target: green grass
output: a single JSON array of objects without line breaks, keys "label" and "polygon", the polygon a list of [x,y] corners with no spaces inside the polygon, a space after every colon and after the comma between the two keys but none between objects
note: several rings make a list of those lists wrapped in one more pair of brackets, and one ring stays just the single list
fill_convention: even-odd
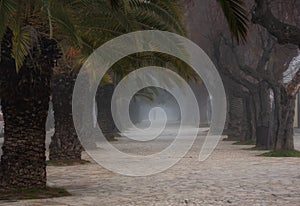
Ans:
[{"label": "green grass", "polygon": [[19,189],[5,190],[1,190],[0,193],[0,200],[7,200],[14,201],[19,200],[38,199],[54,198],[57,197],[71,196],[71,194],[66,190],[62,188],[52,187],[47,186],[46,188],[25,189]]},{"label": "green grass", "polygon": [[266,149],[265,147],[261,147],[255,146],[250,148],[246,148],[243,150],[247,150],[258,151],[265,151],[263,150],[268,151],[271,149]]},{"label": "green grass", "polygon": [[300,151],[294,150],[282,150],[278,151],[272,151],[265,153],[264,153],[258,156],[271,157],[300,157]]},{"label": "green grass", "polygon": [[256,145],[256,142],[253,140],[248,140],[246,141],[239,141],[232,144],[234,145]]},{"label": "green grass", "polygon": [[85,160],[60,160],[56,161],[52,160],[48,160],[47,162],[47,166],[69,166],[80,165],[89,164],[90,162],[91,161]]}]

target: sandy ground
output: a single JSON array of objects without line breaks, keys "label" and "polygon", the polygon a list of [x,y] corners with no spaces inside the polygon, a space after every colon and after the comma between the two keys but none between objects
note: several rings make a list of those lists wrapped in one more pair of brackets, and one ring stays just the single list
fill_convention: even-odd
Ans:
[{"label": "sandy ground", "polygon": [[[159,174],[143,177],[130,177],[116,174],[103,168],[94,162],[84,153],[84,158],[91,160],[92,164],[63,167],[55,167],[51,166],[47,168],[49,185],[63,187],[71,192],[74,196],[60,198],[11,202],[0,201],[0,206],[68,206],[96,206],[139,205],[144,206],[159,205],[163,206],[192,205],[228,205],[245,206],[262,205],[295,206],[300,205],[300,158],[269,158],[256,156],[263,151],[245,150],[251,146],[240,146],[232,145],[233,142],[221,141],[209,159],[203,162],[197,161],[204,137],[198,137],[193,147],[187,155],[173,167]],[[114,146],[126,152],[130,148],[131,152],[147,151],[151,148],[156,150],[166,143],[157,140],[149,146],[149,144],[135,143],[121,138],[121,141],[113,142]],[[296,134],[295,139],[296,148],[300,151],[300,135]],[[170,156],[162,158],[173,158]]]}]

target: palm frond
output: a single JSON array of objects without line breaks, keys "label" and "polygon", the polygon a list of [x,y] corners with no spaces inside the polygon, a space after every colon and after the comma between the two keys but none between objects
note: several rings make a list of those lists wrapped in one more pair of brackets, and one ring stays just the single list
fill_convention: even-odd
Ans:
[{"label": "palm frond", "polygon": [[174,5],[178,5],[178,1],[176,4],[176,1],[168,2],[169,3],[169,7],[173,6],[174,9],[172,11],[168,11],[168,7],[165,6],[165,4],[162,4],[162,1],[153,2],[149,1],[132,0],[130,1],[129,1],[131,8],[135,11],[133,12],[144,10],[146,14],[146,12],[151,12],[152,16],[158,18],[162,22],[169,27],[169,32],[171,28],[174,32],[175,32],[182,35],[185,35],[184,27],[179,23],[182,19],[180,20],[177,15],[182,13],[183,12],[177,10]]},{"label": "palm frond", "polygon": [[59,33],[65,37],[69,38],[69,40],[78,45],[80,45],[82,44],[82,40],[80,36],[79,37],[78,32],[74,26],[74,24],[71,20],[69,14],[66,10],[68,10],[62,4],[58,5],[59,4],[54,4],[49,7],[50,12],[49,13],[47,12],[48,16],[49,14],[51,15],[50,18],[51,18],[53,22],[55,22],[59,30],[59,31],[56,32]]},{"label": "palm frond", "polygon": [[109,2],[111,6],[112,9],[114,10],[118,10],[120,7],[121,1],[123,0],[109,0]]},{"label": "palm frond", "polygon": [[101,81],[100,82],[99,86],[101,87],[107,84],[112,84],[113,83],[112,76],[107,73],[105,74],[103,75],[105,76],[103,76]]},{"label": "palm frond", "polygon": [[137,101],[143,99],[143,100],[152,101],[154,100],[154,98],[158,92],[155,91],[157,91],[156,87],[148,88],[150,87],[146,88],[145,88],[137,92],[133,97],[133,101]]},{"label": "palm frond", "polygon": [[30,53],[30,51],[37,42],[37,36],[36,32],[34,28],[28,25],[24,27],[20,27],[20,25],[14,25],[12,31],[13,35],[12,42],[12,56],[15,60],[16,67],[17,73],[22,66],[24,61],[24,60]]},{"label": "palm frond", "polygon": [[0,41],[1,43],[4,34],[6,30],[10,19],[16,11],[17,9],[17,1],[15,0],[1,0],[0,3]]},{"label": "palm frond", "polygon": [[220,5],[223,11],[229,26],[231,32],[233,36],[234,36],[238,43],[242,41],[243,42],[246,40],[248,28],[248,19],[246,9],[243,7],[245,6],[243,0],[217,0],[217,1]]}]

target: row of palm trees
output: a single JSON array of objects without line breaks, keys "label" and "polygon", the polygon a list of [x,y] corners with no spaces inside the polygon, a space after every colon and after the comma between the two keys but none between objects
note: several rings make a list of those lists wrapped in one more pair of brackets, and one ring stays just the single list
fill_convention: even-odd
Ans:
[{"label": "row of palm trees", "polygon": [[[71,105],[72,91],[78,70],[88,55],[105,42],[118,36],[133,31],[151,29],[165,30],[185,35],[185,29],[183,19],[183,11],[178,0],[153,0],[149,1],[135,0],[31,0],[24,1],[18,0],[0,0],[0,33],[1,51],[0,74],[0,91],[1,103],[5,124],[5,133],[0,166],[0,188],[8,189],[17,188],[44,188],[46,185],[45,126],[51,92],[53,88],[53,102],[55,114],[55,131],[50,148],[50,158],[54,160],[71,159],[80,159],[82,149],[79,142],[72,122]],[[231,29],[237,40],[244,39],[246,35],[246,17],[240,0],[218,0],[225,12]],[[174,61],[174,65],[177,61],[164,55],[147,53],[146,55],[135,54],[123,60],[112,68],[112,72],[122,76],[131,71],[133,67],[147,63],[149,59],[164,65],[167,61]],[[179,71],[192,75],[188,69]],[[93,74],[87,74],[88,78]]]},{"label": "row of palm trees", "polygon": [[[60,67],[60,71],[54,77],[56,90],[53,91],[53,106],[55,118],[55,132],[50,145],[50,160],[59,161],[63,160],[80,161],[82,148],[78,139],[73,123],[71,102],[73,89],[78,70],[83,62],[92,51],[100,46],[107,41],[123,34],[138,30],[153,29],[168,30],[185,36],[185,30],[182,21],[182,12],[177,1],[159,1],[151,3],[136,1],[128,1],[115,5],[110,8],[106,1],[97,1],[85,16],[84,18],[76,19],[77,25],[81,32],[81,36],[89,42],[88,47],[84,46],[79,50],[72,47],[67,48],[65,61],[61,62],[64,66]],[[136,64],[145,64],[149,58],[153,61],[160,59],[160,63],[165,64],[166,58],[148,53],[145,55],[134,55],[116,64],[112,70],[113,73],[121,78],[129,72],[132,71]],[[92,118],[90,122],[82,122],[82,126],[92,123]],[[107,11],[100,16],[98,11]],[[93,132],[84,135],[91,136]],[[69,69],[65,67],[69,64]]]}]

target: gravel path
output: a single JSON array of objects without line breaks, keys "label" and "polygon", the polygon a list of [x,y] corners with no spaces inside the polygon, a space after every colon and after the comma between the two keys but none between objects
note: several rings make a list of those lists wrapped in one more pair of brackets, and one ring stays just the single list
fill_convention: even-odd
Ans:
[{"label": "gravel path", "polygon": [[[262,151],[257,151],[245,150],[250,146],[237,146],[225,141],[220,142],[213,154],[208,160],[201,162],[197,160],[203,138],[198,138],[190,152],[177,164],[166,171],[158,174],[146,177],[130,177],[118,175],[111,172],[94,163],[85,165],[64,167],[48,167],[48,184],[66,188],[74,195],[70,197],[40,200],[33,200],[13,202],[8,202],[0,201],[0,205],[11,206],[87,206],[115,206],[138,205],[145,206],[210,205],[214,206],[223,205],[250,206],[261,205],[296,206],[300,205],[300,158],[275,158],[257,157]],[[112,143],[125,151],[130,144],[126,141],[123,140]],[[296,148],[300,150],[300,135],[295,137]],[[143,145],[133,145],[139,150],[143,150]],[[84,159],[89,159],[88,155],[84,154]],[[162,145],[157,141],[158,148]]]}]

